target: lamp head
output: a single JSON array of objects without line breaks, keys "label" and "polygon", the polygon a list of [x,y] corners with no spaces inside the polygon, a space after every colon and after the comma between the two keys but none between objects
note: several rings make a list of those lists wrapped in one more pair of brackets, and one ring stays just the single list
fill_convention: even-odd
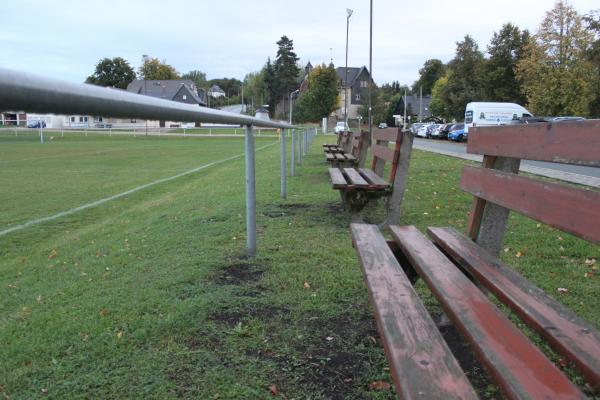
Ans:
[{"label": "lamp head", "polygon": [[350,9],[345,10],[347,11],[347,15],[349,19],[353,13],[353,11],[354,10]]}]

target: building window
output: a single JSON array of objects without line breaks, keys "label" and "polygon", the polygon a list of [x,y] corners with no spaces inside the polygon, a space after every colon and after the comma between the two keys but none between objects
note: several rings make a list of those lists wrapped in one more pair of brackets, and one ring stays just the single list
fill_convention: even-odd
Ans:
[{"label": "building window", "polygon": [[356,94],[355,96],[355,100],[358,101],[360,101],[360,94]]},{"label": "building window", "polygon": [[76,121],[76,117],[72,116],[70,118],[70,122],[75,123]]},{"label": "building window", "polygon": [[137,123],[137,120],[136,119],[132,119],[131,118],[130,123]]},{"label": "building window", "polygon": [[95,116],[94,118],[94,122],[102,122],[103,120],[104,119],[100,116]]},{"label": "building window", "polygon": [[187,95],[183,94],[185,95],[182,96],[183,100],[187,100]]},{"label": "building window", "polygon": [[361,84],[360,86],[364,88],[368,87],[368,82],[363,80],[362,82],[361,80]]}]

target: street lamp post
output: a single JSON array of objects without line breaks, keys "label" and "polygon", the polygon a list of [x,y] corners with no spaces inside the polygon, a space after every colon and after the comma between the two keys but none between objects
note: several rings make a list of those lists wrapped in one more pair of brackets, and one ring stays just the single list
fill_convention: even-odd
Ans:
[{"label": "street lamp post", "polygon": [[290,93],[289,98],[290,109],[289,116],[289,121],[290,125],[292,123],[293,101],[293,96],[299,94],[299,89]]},{"label": "street lamp post", "polygon": [[347,111],[348,95],[347,91],[348,83],[348,47],[349,25],[349,20],[352,14],[353,14],[353,10],[347,8],[347,27],[346,46],[345,69],[344,93],[344,114],[345,130],[348,130],[348,109]]}]

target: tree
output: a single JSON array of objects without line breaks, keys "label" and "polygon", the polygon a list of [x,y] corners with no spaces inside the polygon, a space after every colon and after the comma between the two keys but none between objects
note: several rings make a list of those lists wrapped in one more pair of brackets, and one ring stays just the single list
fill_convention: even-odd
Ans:
[{"label": "tree", "polygon": [[432,90],[433,86],[438,79],[444,75],[445,71],[445,67],[442,61],[438,59],[430,59],[425,62],[423,67],[419,71],[420,76],[418,80],[413,84],[413,93],[420,93],[421,87],[422,89],[423,95],[430,95]]},{"label": "tree", "polygon": [[444,119],[449,120],[453,118],[446,106],[446,105],[442,96],[445,90],[448,83],[448,76],[443,76],[436,81],[432,89],[432,95],[431,101],[429,106],[432,116],[440,117]]},{"label": "tree", "polygon": [[457,48],[455,57],[448,63],[448,81],[441,93],[441,98],[445,106],[448,116],[460,120],[464,117],[465,107],[467,103],[484,99],[484,93],[482,73],[484,66],[484,57],[473,38],[467,35],[462,42],[457,42]]},{"label": "tree", "polygon": [[522,31],[516,26],[508,23],[502,27],[500,31],[494,34],[488,47],[489,59],[486,63],[484,75],[485,89],[486,97],[492,101],[513,102],[520,104],[526,104],[526,98],[523,92],[520,84],[516,77],[515,71],[518,63],[523,57],[525,47],[530,38],[528,30]]},{"label": "tree", "polygon": [[334,67],[323,64],[315,67],[310,73],[308,79],[308,90],[300,96],[296,108],[298,111],[295,113],[297,122],[314,121],[320,121],[321,118],[329,116],[336,108],[339,101],[338,96],[337,79],[337,75]]},{"label": "tree", "polygon": [[[266,87],[264,78],[265,74],[265,68],[258,72],[252,72],[246,75],[244,79],[245,97],[249,99],[251,104],[256,108],[263,105],[266,94]],[[255,110],[249,110],[253,115]]]},{"label": "tree", "polygon": [[109,87],[113,87],[125,89],[129,83],[136,79],[136,75],[133,69],[126,60],[120,57],[111,58],[102,58],[96,65],[94,74],[93,74],[86,79],[86,83],[90,83],[95,85]]},{"label": "tree", "polygon": [[552,10],[548,11],[533,39],[526,45],[524,58],[517,65],[517,76],[522,82],[532,113],[543,115],[587,115],[594,96],[593,90],[597,76],[593,63],[589,59],[588,55],[594,38],[593,33],[584,27],[583,19],[574,8],[563,1],[558,0]]},{"label": "tree", "polygon": [[584,19],[587,25],[587,29],[595,34],[595,39],[588,51],[588,59],[594,66],[596,72],[595,79],[595,90],[593,87],[592,91],[594,95],[589,107],[590,115],[596,117],[600,117],[600,9],[585,16]]},{"label": "tree", "polygon": [[182,75],[181,79],[191,80],[195,84],[197,88],[204,88],[208,85],[207,84],[206,74],[198,70],[192,70],[187,73]]},{"label": "tree", "polygon": [[276,100],[277,98],[277,88],[275,68],[271,61],[270,57],[269,57],[265,66],[263,74],[264,76],[265,88],[266,96],[265,101],[269,108],[269,112],[272,118],[274,116]]},{"label": "tree", "polygon": [[285,99],[293,90],[297,89],[298,85],[297,79],[301,69],[297,66],[297,62],[299,59],[293,49],[293,41],[284,35],[277,43],[278,49],[275,64],[275,70],[276,86],[275,88],[276,100]]},{"label": "tree", "polygon": [[168,64],[167,65],[165,60],[161,61],[158,59],[144,55],[142,65],[139,69],[139,75],[141,79],[148,80],[168,80],[179,79],[180,77],[175,68]]}]

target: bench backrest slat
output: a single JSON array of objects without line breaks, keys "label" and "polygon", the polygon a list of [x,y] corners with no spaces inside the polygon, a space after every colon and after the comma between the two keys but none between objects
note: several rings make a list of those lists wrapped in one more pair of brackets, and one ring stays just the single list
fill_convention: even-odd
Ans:
[{"label": "bench backrest slat", "polygon": [[[400,129],[375,129],[373,132],[373,142],[371,149],[373,155],[372,164],[372,169],[377,175],[382,176],[386,161],[392,163],[392,167],[390,173],[390,183],[394,182],[401,147],[403,138],[403,135]],[[393,149],[388,147],[391,143],[393,145]]]},{"label": "bench backrest slat", "polygon": [[600,120],[561,122],[552,124],[540,123],[521,125],[479,127],[470,129],[467,149],[468,153],[508,157],[532,160],[600,167]]},{"label": "bench backrest slat", "polygon": [[526,216],[582,238],[594,243],[600,244],[600,192],[571,187],[559,184],[543,182],[509,173],[485,168],[464,166],[460,184],[463,190],[485,200],[522,214]]},{"label": "bench backrest slat", "polygon": [[[600,243],[600,196],[600,192],[554,183],[549,183],[517,175],[520,159],[527,159],[595,167],[600,167],[600,120],[591,120],[579,122],[562,122],[551,124],[541,123],[522,125],[479,127],[470,132],[467,152],[485,155],[483,168],[464,167],[460,187],[475,196],[467,231],[471,237],[492,254],[497,254],[501,249],[509,211],[514,211],[594,243]],[[505,168],[505,173],[498,170]]]}]

